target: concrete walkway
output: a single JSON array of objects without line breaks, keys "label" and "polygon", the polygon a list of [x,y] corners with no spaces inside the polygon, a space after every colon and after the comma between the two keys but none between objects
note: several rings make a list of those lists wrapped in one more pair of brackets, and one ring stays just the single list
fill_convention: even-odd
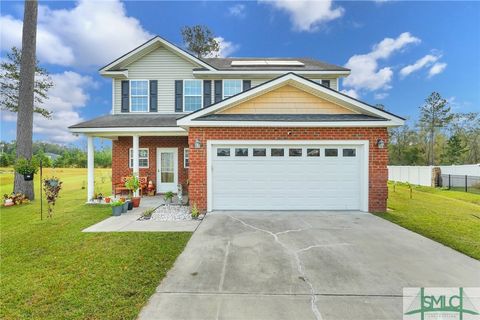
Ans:
[{"label": "concrete walkway", "polygon": [[480,262],[442,245],[373,215],[359,212],[256,212],[252,213],[236,212],[209,213],[191,239],[173,267],[139,315],[139,319],[246,319],[298,319],[349,320],[402,319],[402,288],[407,287],[480,287]]},{"label": "concrete walkway", "polygon": [[81,231],[84,232],[185,232],[194,232],[200,223],[198,220],[190,221],[162,221],[146,220],[138,221],[144,211],[152,208],[156,208],[164,203],[163,198],[158,196],[153,197],[143,197],[138,208],[128,211],[120,216],[112,216]]}]

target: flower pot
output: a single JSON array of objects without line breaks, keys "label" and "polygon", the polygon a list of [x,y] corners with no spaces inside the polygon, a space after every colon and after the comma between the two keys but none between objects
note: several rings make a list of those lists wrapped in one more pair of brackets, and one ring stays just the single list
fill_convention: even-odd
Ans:
[{"label": "flower pot", "polygon": [[133,202],[131,200],[127,200],[128,206],[128,210],[132,210],[133,208]]},{"label": "flower pot", "polygon": [[105,198],[105,203],[108,203],[106,204],[110,203],[111,199],[108,197]]},{"label": "flower pot", "polygon": [[119,216],[121,215],[123,206],[116,206],[112,207],[112,216]]},{"label": "flower pot", "polygon": [[34,173],[29,173],[27,174],[23,174],[24,180],[27,181],[32,181],[34,177]]},{"label": "flower pot", "polygon": [[125,213],[126,213],[128,209],[128,202],[124,202],[122,206],[122,211],[120,212]]},{"label": "flower pot", "polygon": [[4,206],[7,207],[15,205],[15,204],[12,199],[6,199],[4,203]]},{"label": "flower pot", "polygon": [[133,197],[131,201],[132,201],[133,207],[139,207],[141,198],[139,197]]}]

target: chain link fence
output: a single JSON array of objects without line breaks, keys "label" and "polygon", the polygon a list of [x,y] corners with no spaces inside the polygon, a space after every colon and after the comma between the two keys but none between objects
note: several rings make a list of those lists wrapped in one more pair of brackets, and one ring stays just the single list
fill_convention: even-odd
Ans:
[{"label": "chain link fence", "polygon": [[441,182],[440,186],[447,189],[468,192],[473,193],[480,194],[480,176],[459,175],[443,174],[441,176]]}]

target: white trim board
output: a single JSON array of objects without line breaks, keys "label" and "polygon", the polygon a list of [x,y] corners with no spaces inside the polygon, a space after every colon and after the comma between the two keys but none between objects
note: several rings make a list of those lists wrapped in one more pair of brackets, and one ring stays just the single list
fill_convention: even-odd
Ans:
[{"label": "white trim board", "polygon": [[103,75],[117,75],[124,71],[108,70],[120,64],[124,61],[133,56],[137,54],[141,54],[145,50],[147,50],[153,46],[153,45],[160,44],[188,60],[209,70],[215,70],[213,67],[194,56],[176,46],[164,39],[159,36],[154,37],[142,45],[136,48],[107,65],[101,68],[99,72]]},{"label": "white trim board", "polygon": [[353,145],[362,147],[362,160],[361,164],[362,168],[361,177],[361,201],[360,210],[368,213],[369,203],[369,159],[370,148],[369,140],[208,140],[206,145],[207,151],[207,200],[207,211],[210,212],[213,210],[213,187],[212,174],[213,146],[218,145],[301,145]]}]

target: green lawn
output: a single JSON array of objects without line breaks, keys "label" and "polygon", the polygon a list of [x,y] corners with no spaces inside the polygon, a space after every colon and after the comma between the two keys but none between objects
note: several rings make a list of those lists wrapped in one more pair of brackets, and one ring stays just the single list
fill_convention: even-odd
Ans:
[{"label": "green lawn", "polygon": [[394,191],[393,184],[389,183],[388,213],[378,213],[377,215],[461,252],[474,258],[480,260],[480,196],[475,194],[424,187],[413,187],[412,199],[410,199],[409,187],[397,184]]},{"label": "green lawn", "polygon": [[[86,169],[56,169],[54,174],[65,182],[52,219],[40,220],[39,200],[26,205],[0,209],[0,218],[1,246],[0,319],[134,319],[182,250],[192,233],[82,233],[81,230],[109,216],[111,209],[105,206],[84,205],[86,192],[82,189],[86,175]],[[110,195],[110,169],[98,169],[96,173],[96,191]],[[0,194],[12,192],[12,174],[6,168],[0,168]],[[53,174],[51,170],[46,170],[46,176]],[[38,191],[38,179],[35,184]]]}]

